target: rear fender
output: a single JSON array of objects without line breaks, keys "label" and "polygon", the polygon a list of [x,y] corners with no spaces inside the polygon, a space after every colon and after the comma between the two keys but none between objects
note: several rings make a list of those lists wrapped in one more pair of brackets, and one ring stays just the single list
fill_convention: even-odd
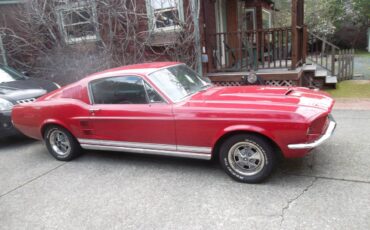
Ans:
[{"label": "rear fender", "polygon": [[55,125],[60,126],[72,133],[72,135],[74,135],[72,131],[68,127],[68,125],[61,121],[56,119],[49,119],[45,120],[42,124],[40,128],[40,134],[42,139],[45,137],[43,136],[46,128],[49,125]]}]

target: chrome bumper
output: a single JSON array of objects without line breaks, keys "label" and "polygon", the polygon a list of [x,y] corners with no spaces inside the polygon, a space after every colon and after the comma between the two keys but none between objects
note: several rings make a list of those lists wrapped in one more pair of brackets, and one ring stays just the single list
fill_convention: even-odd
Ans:
[{"label": "chrome bumper", "polygon": [[316,147],[320,145],[331,137],[334,131],[336,126],[336,122],[334,120],[331,116],[329,116],[330,120],[330,122],[326,131],[325,134],[315,141],[311,143],[290,144],[288,146],[289,149],[311,149]]}]

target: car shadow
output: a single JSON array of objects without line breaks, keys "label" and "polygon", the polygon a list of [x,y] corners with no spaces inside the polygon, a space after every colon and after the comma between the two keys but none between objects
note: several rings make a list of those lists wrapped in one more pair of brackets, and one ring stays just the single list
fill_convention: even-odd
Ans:
[{"label": "car shadow", "polygon": [[3,149],[5,149],[17,147],[25,145],[28,145],[37,142],[37,140],[33,139],[23,136],[14,136],[12,137],[0,138],[0,150]]},{"label": "car shadow", "polygon": [[175,157],[155,155],[133,153],[125,152],[101,151],[92,150],[88,150],[80,157],[76,160],[86,161],[113,162],[117,163],[134,164],[138,166],[144,166],[149,164],[153,166],[154,165],[168,165],[171,167],[182,167],[199,168],[210,169],[221,168],[216,160],[203,160],[187,158]]},{"label": "car shadow", "polygon": [[[203,160],[186,158],[162,156],[122,152],[101,151],[89,150],[76,160],[80,162],[93,162],[97,164],[105,163],[109,164],[128,165],[138,167],[157,167],[171,171],[175,168],[196,173],[206,173],[212,175],[216,172],[220,172],[216,175],[225,175],[221,166],[218,161],[218,158],[210,160]],[[293,159],[284,159],[280,161],[269,179],[264,182],[266,182],[273,178],[274,182],[278,176],[279,177],[283,175],[290,176],[299,175],[304,172],[310,167],[311,161],[309,155],[308,157]]]}]

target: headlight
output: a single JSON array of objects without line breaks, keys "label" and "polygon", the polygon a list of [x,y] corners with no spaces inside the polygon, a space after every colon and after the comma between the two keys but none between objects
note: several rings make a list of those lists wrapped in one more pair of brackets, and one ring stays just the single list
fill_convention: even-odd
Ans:
[{"label": "headlight", "polygon": [[0,98],[0,111],[2,111],[11,110],[13,106],[13,104],[7,100]]},{"label": "headlight", "polygon": [[254,73],[250,73],[247,78],[248,83],[253,84],[257,82],[257,75]]}]

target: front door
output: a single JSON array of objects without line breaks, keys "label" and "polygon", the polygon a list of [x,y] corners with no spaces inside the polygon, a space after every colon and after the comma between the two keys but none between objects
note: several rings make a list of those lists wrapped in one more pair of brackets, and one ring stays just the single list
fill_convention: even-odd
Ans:
[{"label": "front door", "polygon": [[111,77],[97,80],[90,83],[90,92],[93,103],[90,108],[91,123],[93,128],[93,137],[97,140],[102,140],[99,143],[110,145],[126,146],[138,148],[146,148],[150,149],[158,147],[157,145],[167,145],[176,146],[174,121],[172,111],[172,106],[164,101],[141,77],[135,76],[123,76],[119,77]]}]

